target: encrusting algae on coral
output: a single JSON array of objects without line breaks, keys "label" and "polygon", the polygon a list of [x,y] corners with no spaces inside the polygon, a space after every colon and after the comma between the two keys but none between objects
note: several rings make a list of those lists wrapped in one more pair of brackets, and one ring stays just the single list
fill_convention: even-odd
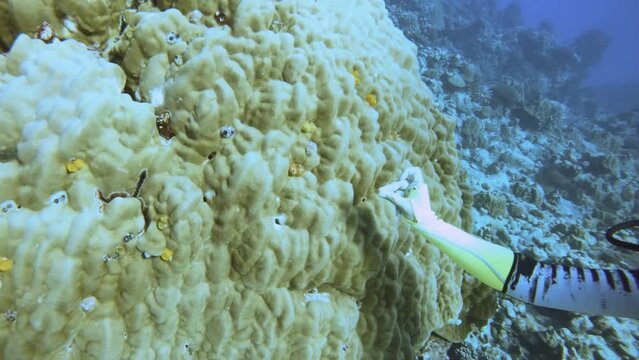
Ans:
[{"label": "encrusting algae on coral", "polygon": [[166,215],[160,215],[156,220],[156,225],[158,230],[163,231],[169,228],[169,217]]},{"label": "encrusting algae on coral", "polygon": [[298,177],[302,176],[304,172],[304,168],[303,165],[296,163],[291,163],[289,166],[288,175],[292,177]]},{"label": "encrusting algae on coral", "polygon": [[301,131],[304,133],[313,133],[317,130],[317,126],[312,122],[308,121],[306,121],[302,124]]},{"label": "encrusting algae on coral", "polygon": [[13,262],[12,260],[5,257],[0,257],[0,272],[8,272],[12,270],[13,266]]},{"label": "encrusting algae on coral", "polygon": [[166,262],[170,262],[171,261],[173,256],[173,252],[171,249],[165,248],[162,252],[160,256],[161,259]]},{"label": "encrusting algae on coral", "polygon": [[360,74],[359,74],[358,70],[355,69],[351,71],[351,75],[353,76],[354,80],[354,82],[355,86],[359,86],[361,82]]},{"label": "encrusting algae on coral", "polygon": [[372,107],[376,107],[378,103],[378,100],[376,95],[372,93],[369,93],[365,98],[366,102]]},{"label": "encrusting algae on coral", "polygon": [[74,173],[80,170],[85,167],[85,163],[82,159],[70,158],[67,162],[65,166],[68,173]]}]

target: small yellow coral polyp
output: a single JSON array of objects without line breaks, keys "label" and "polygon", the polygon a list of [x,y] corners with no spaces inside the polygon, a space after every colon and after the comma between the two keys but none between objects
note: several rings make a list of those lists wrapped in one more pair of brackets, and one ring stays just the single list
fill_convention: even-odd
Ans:
[{"label": "small yellow coral polyp", "polygon": [[72,158],[70,158],[66,164],[66,171],[69,173],[74,173],[80,170],[86,165],[84,161],[80,159]]},{"label": "small yellow coral polyp", "polygon": [[173,251],[167,248],[165,248],[162,252],[160,256],[161,259],[166,262],[170,262],[172,260],[173,252]]},{"label": "small yellow coral polyp", "polygon": [[312,122],[306,121],[302,124],[301,131],[304,133],[312,133],[316,131],[317,130],[317,126]]},{"label": "small yellow coral polyp", "polygon": [[13,266],[13,262],[12,260],[5,257],[0,257],[0,272],[8,272],[12,270]]},{"label": "small yellow coral polyp", "polygon": [[301,164],[295,163],[291,163],[289,166],[288,175],[294,177],[298,177],[302,176],[304,172],[304,168]]},{"label": "small yellow coral polyp", "polygon": [[167,215],[161,215],[163,216],[159,216],[156,220],[156,225],[158,229],[158,230],[162,231],[168,228],[169,224],[169,219]]},{"label": "small yellow coral polyp", "polygon": [[353,69],[351,73],[354,79],[355,85],[355,86],[359,86],[361,82],[361,79],[358,71]]},{"label": "small yellow coral polyp", "polygon": [[378,103],[377,97],[375,94],[371,93],[369,93],[365,98],[366,102],[372,107],[376,107]]}]

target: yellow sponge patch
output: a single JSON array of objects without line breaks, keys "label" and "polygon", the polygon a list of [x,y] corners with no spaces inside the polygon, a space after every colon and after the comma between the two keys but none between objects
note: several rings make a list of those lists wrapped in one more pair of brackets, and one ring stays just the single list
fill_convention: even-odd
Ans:
[{"label": "yellow sponge patch", "polygon": [[74,173],[80,170],[86,165],[84,161],[80,159],[70,158],[66,164],[66,169],[68,173]]},{"label": "yellow sponge patch", "polygon": [[8,272],[12,270],[13,266],[13,262],[12,260],[5,257],[0,257],[0,272]]}]

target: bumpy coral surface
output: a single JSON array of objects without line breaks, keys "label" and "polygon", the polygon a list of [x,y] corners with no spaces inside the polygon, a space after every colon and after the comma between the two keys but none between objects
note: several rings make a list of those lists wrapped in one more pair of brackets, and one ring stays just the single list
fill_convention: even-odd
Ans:
[{"label": "bumpy coral surface", "polygon": [[[1,1],[0,25],[13,27],[2,39],[12,47],[0,60],[0,256],[13,264],[0,274],[0,347],[4,358],[161,359],[306,358],[410,358],[434,330],[452,340],[461,340],[473,324],[489,317],[495,305],[487,289],[463,278],[461,270],[402,222],[392,205],[376,196],[376,188],[396,179],[409,164],[423,168],[435,210],[446,222],[469,225],[469,203],[463,200],[451,122],[432,106],[429,89],[419,79],[414,46],[391,24],[382,1],[246,1],[159,1],[156,8],[149,3],[85,1],[24,3]],[[44,20],[55,30],[56,38],[49,43],[29,37]]]}]

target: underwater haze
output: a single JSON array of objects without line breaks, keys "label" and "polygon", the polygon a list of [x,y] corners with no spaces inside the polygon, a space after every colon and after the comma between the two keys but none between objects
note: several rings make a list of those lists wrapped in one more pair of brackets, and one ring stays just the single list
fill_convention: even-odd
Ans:
[{"label": "underwater haze", "polygon": [[503,9],[515,3],[520,9],[523,25],[534,28],[547,21],[551,23],[555,35],[560,42],[567,43],[572,42],[589,29],[603,31],[609,38],[609,45],[602,55],[600,61],[592,67],[585,84],[593,88],[601,104],[616,112],[639,108],[639,67],[636,62],[639,57],[639,20],[639,2],[632,0],[612,0],[608,1],[590,0],[563,0],[559,1],[547,0],[525,1],[499,0],[499,6]]}]

